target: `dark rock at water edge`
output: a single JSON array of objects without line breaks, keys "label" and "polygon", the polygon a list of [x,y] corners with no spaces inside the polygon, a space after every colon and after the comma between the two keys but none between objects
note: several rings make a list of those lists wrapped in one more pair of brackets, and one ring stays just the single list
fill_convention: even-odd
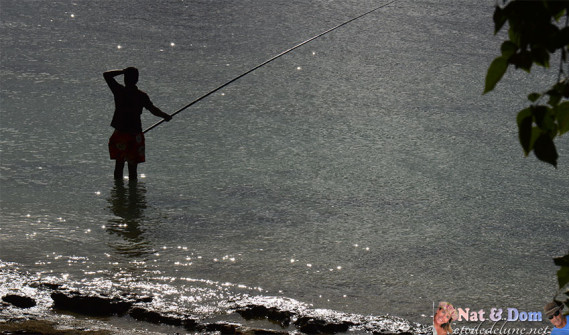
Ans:
[{"label": "dark rock at water edge", "polygon": [[112,333],[107,330],[97,330],[79,327],[75,327],[74,329],[62,329],[58,323],[53,321],[28,319],[29,320],[21,320],[5,323],[0,322],[0,334],[7,335],[23,334],[32,335],[111,335]]},{"label": "dark rock at water edge", "polygon": [[219,322],[215,323],[200,325],[195,329],[199,331],[210,332],[220,332],[221,334],[236,335],[285,335],[290,334],[285,331],[281,331],[266,329],[260,329],[244,327],[240,324]]},{"label": "dark rock at water edge", "polygon": [[64,292],[54,292],[50,295],[54,302],[54,308],[57,309],[66,310],[90,316],[101,316],[124,315],[129,311],[132,306],[132,302],[127,301],[116,298],[111,298],[99,296],[88,296],[82,295],[78,292],[62,293]]},{"label": "dark rock at water edge", "polygon": [[281,327],[285,328],[290,325],[291,319],[294,313],[287,311],[282,311],[274,307],[268,308],[264,306],[258,305],[248,305],[243,308],[235,310],[236,312],[246,319],[262,319],[266,318],[270,321],[278,323]]},{"label": "dark rock at water edge", "polygon": [[35,288],[51,290],[58,290],[62,288],[64,286],[63,285],[58,283],[40,282],[33,282],[35,283],[31,283],[30,286]]},{"label": "dark rock at water edge", "polygon": [[[68,288],[63,284],[43,283],[35,280],[30,286],[41,292],[36,300],[26,296],[13,294],[2,297],[0,302],[3,307],[11,305],[21,308],[28,308],[38,305],[58,311],[64,311],[96,317],[119,316],[127,315],[138,321],[167,325],[182,328],[192,332],[218,332],[223,334],[256,335],[274,335],[295,334],[301,332],[307,334],[331,334],[346,333],[354,331],[376,335],[401,335],[424,334],[422,325],[412,325],[404,320],[393,317],[385,317],[369,318],[356,315],[337,313],[316,313],[309,309],[296,308],[294,304],[281,310],[281,304],[275,304],[271,301],[265,301],[253,302],[245,300],[240,302],[232,301],[233,306],[228,312],[237,314],[246,320],[265,320],[273,324],[254,328],[237,323],[221,321],[213,323],[209,323],[196,317],[177,312],[162,311],[153,309],[151,296],[140,296],[131,292],[116,290],[114,294],[97,293],[92,291],[84,292],[72,288]],[[53,303],[43,300],[41,296],[50,296]],[[279,330],[273,329],[276,325],[281,326]]]},{"label": "dark rock at water edge", "polygon": [[278,331],[267,329],[260,329],[244,327],[240,324],[236,323],[217,322],[215,323],[200,323],[199,321],[187,316],[171,315],[166,315],[139,307],[135,307],[130,310],[128,314],[136,320],[148,322],[156,324],[162,324],[180,327],[182,327],[189,331],[210,332],[218,332],[222,334],[245,335],[285,335],[290,333],[284,331]]},{"label": "dark rock at water edge", "polygon": [[19,308],[30,308],[36,306],[36,303],[34,299],[28,297],[17,295],[7,295],[3,297],[2,296],[2,300],[15,306]]},{"label": "dark rock at water edge", "polygon": [[[219,332],[223,334],[234,334],[241,335],[248,334],[261,335],[290,334],[287,330],[258,329],[246,327],[237,323],[222,322],[210,323],[202,323],[198,320],[188,316],[173,313],[166,314],[144,308],[142,304],[150,302],[152,298],[122,297],[111,297],[87,295],[82,295],[78,292],[66,292],[56,291],[51,294],[54,304],[54,308],[92,316],[128,315],[137,320],[147,322],[182,327],[190,331],[207,332]],[[362,326],[361,324],[346,320],[327,319],[311,316],[300,316],[294,312],[281,310],[275,307],[269,307],[262,305],[251,304],[238,308],[234,311],[247,320],[254,319],[266,319],[287,329],[292,323],[296,330],[306,334],[333,334],[349,332],[352,327]],[[413,331],[378,331],[367,331],[376,335],[413,335]]]},{"label": "dark rock at water edge", "polygon": [[354,326],[354,323],[347,321],[334,322],[312,318],[313,317],[301,317],[294,323],[299,329],[301,331],[308,334],[333,334],[343,332],[347,332],[351,326]]},{"label": "dark rock at water edge", "polygon": [[[139,303],[150,302],[152,298],[138,298],[125,300],[125,298],[97,296],[91,295],[83,295],[79,292],[66,292],[56,291],[51,293],[51,297],[54,302],[53,308],[90,316],[97,316],[128,315],[139,321],[181,327],[191,331],[219,332],[223,334],[281,335],[289,333],[285,331],[276,331],[268,329],[258,329],[248,328],[236,323],[216,322],[218,323],[201,323],[197,320],[187,316],[174,314],[164,314],[134,305]],[[264,314],[269,315],[279,315],[279,310],[269,311],[263,306],[257,306],[256,310],[261,310],[266,309]]]},{"label": "dark rock at water edge", "polygon": [[197,328],[198,322],[191,318],[174,315],[166,315],[140,307],[133,307],[128,313],[131,317],[137,320],[142,321],[148,322],[156,324],[162,324],[183,327],[189,330],[193,330]]},{"label": "dark rock at water edge", "polygon": [[237,334],[238,330],[240,326],[239,324],[227,323],[219,322],[221,323],[216,323],[206,324],[198,326],[197,330],[204,331],[214,332],[218,331],[222,334]]}]

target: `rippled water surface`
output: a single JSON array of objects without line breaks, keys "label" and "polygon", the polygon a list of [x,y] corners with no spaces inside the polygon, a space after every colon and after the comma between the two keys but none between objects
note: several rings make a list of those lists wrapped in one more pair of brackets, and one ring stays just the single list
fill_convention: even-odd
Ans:
[{"label": "rippled water surface", "polygon": [[[0,261],[8,268],[55,278],[80,286],[119,287],[157,296],[156,303],[206,316],[222,314],[228,301],[250,296],[278,297],[310,306],[366,315],[393,315],[428,324],[433,302],[448,300],[460,306],[488,309],[496,306],[540,310],[556,289],[555,267],[550,259],[566,251],[569,238],[569,151],[566,137],[559,140],[560,163],[557,170],[524,155],[517,142],[515,111],[524,107],[526,94],[555,80],[555,75],[537,69],[530,75],[510,71],[492,94],[481,95],[486,68],[499,51],[500,38],[493,35],[493,1],[400,0],[302,47],[224,88],[146,134],[148,162],[139,166],[139,183],[114,183],[107,148],[113,105],[112,95],[101,76],[105,70],[135,66],[141,70],[139,87],[148,92],[156,105],[170,113],[291,46],[381,4],[375,1],[104,1],[1,1],[0,125],[1,175]],[[158,120],[147,112],[142,119],[146,128]]]}]

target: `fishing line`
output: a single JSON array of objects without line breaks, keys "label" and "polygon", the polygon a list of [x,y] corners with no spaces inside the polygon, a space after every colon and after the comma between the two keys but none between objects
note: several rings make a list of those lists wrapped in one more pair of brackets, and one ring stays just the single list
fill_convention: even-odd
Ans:
[{"label": "fishing line", "polygon": [[[234,78],[220,86],[212,90],[191,102],[178,110],[171,114],[172,117],[214,93],[236,81],[241,78],[271,62],[288,53],[320,37],[333,31],[358,19],[369,14],[389,5],[393,3],[398,0],[393,0],[353,18],[346,21],[319,34],[312,37],[280,53],[258,65],[238,76]],[[159,125],[166,120],[163,119],[146,129],[143,133],[145,133],[151,130]]]}]

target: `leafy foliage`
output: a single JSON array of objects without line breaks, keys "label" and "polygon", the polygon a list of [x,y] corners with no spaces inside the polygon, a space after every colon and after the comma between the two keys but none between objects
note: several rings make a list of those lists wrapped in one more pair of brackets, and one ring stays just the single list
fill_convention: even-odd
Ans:
[{"label": "leafy foliage", "polygon": [[[559,289],[558,293],[563,293],[569,297],[569,252],[566,256],[554,258],[554,263],[560,267],[557,273],[558,281],[559,285]],[[569,307],[569,301],[565,301],[565,305]],[[561,291],[566,288],[565,292]]]},{"label": "leafy foliage", "polygon": [[[533,151],[537,158],[556,167],[558,156],[554,141],[556,137],[560,136],[569,131],[569,67],[565,72],[563,67],[567,65],[569,53],[569,1],[549,0],[526,1],[522,0],[503,0],[501,6],[498,2],[493,15],[496,35],[508,22],[508,39],[501,44],[501,55],[494,59],[490,65],[486,76],[484,94],[493,90],[504,75],[510,65],[529,72],[534,64],[546,68],[550,68],[551,55],[560,52],[559,70],[557,82],[540,93],[533,92],[527,96],[531,105],[518,113],[517,120],[520,143],[526,156]],[[562,22],[565,17],[564,27]]]},{"label": "leafy foliage", "polygon": [[[554,141],[557,136],[561,136],[569,131],[569,68],[568,64],[569,50],[569,1],[565,0],[502,0],[498,0],[493,17],[496,35],[508,23],[508,39],[502,43],[500,50],[501,55],[494,59],[490,65],[486,76],[484,94],[493,90],[511,65],[518,69],[529,72],[534,64],[549,69],[551,56],[556,53],[560,54],[557,82],[542,92],[533,92],[528,95],[530,106],[518,112],[517,119],[520,143],[527,157],[532,150],[537,158],[556,167],[558,156]],[[557,272],[559,288],[554,298],[560,295],[569,296],[569,253],[564,256],[554,258],[554,263],[561,268]],[[569,306],[569,300],[565,300],[565,305]]]}]

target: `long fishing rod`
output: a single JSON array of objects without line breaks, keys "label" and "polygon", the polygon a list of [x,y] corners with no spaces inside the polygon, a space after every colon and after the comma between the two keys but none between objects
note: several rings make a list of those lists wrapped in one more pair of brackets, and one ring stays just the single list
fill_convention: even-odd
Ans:
[{"label": "long fishing rod", "polygon": [[[393,0],[353,18],[310,38],[280,53],[249,70],[218,87],[201,96],[190,103],[171,114],[172,117],[179,113],[223,88],[254,71],[265,65],[290,52],[320,37],[333,31],[358,19],[369,14],[389,5],[393,3],[398,0]],[[143,133],[145,133],[151,130],[159,125],[166,120],[163,119],[146,129]]]}]

